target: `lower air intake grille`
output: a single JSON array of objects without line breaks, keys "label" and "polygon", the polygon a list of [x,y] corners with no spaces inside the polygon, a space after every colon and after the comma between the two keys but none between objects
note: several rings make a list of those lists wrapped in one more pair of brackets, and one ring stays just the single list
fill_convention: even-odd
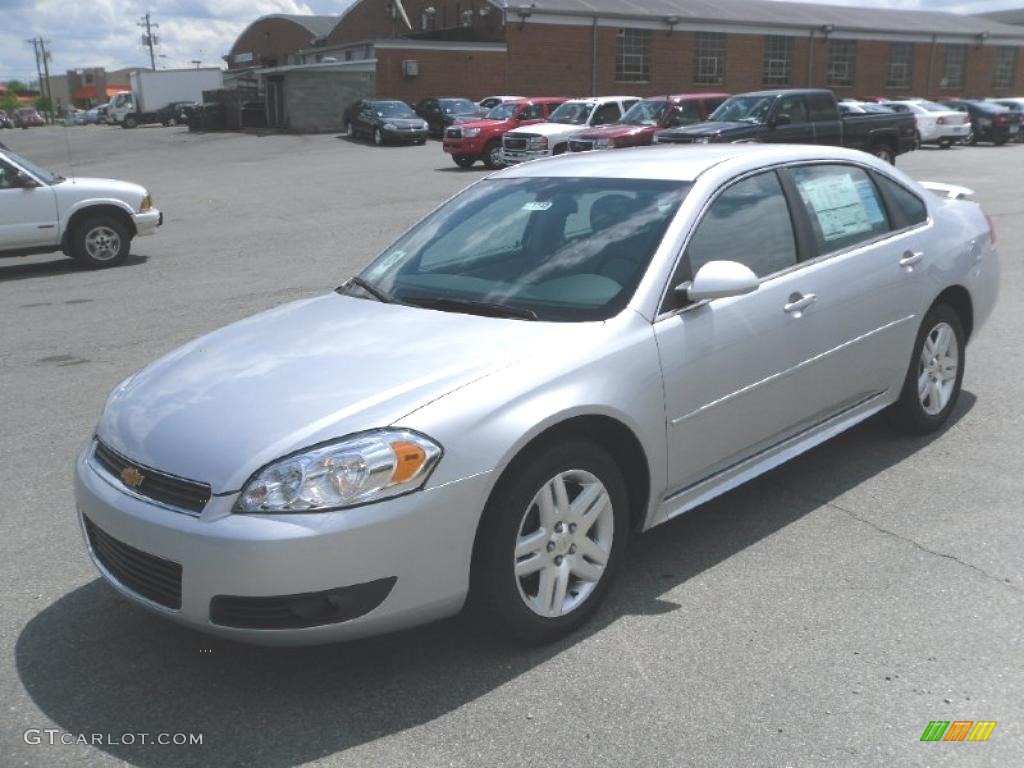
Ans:
[{"label": "lower air intake grille", "polygon": [[110,536],[92,522],[89,518],[85,516],[84,521],[89,543],[96,558],[115,579],[128,589],[160,605],[176,610],[181,608],[181,592],[182,568],[180,564],[138,550]]}]

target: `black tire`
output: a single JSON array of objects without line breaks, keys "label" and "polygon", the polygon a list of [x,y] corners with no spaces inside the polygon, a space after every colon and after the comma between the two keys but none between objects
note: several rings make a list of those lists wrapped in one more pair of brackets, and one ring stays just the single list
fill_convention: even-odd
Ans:
[{"label": "black tire", "polygon": [[[487,631],[523,644],[539,644],[553,641],[574,631],[592,616],[609,590],[626,547],[629,530],[628,493],[620,469],[614,460],[598,445],[581,438],[570,438],[526,453],[509,466],[493,491],[481,519],[474,550],[468,607],[475,620]],[[556,617],[542,616],[529,606],[515,569],[517,540],[530,515],[538,513],[532,502],[536,494],[556,476],[574,471],[588,473],[601,482],[611,503],[611,525],[605,524],[604,532],[612,531],[605,568],[581,603]],[[562,564],[562,558],[583,558],[573,547],[568,554],[558,555],[569,533],[552,533],[546,548],[532,554]],[[578,599],[582,582],[568,582],[576,576],[567,576],[567,598]],[[561,544],[552,552],[552,541],[557,535]],[[540,591],[541,572],[537,571],[537,587]],[[573,565],[565,564],[565,573],[569,573]]]},{"label": "black tire", "polygon": [[969,146],[976,146],[978,142],[978,138],[976,134],[972,131],[965,140],[965,144]]},{"label": "black tire", "polygon": [[421,146],[425,145],[427,140],[424,138],[425,139],[420,139],[416,141],[416,145]]},{"label": "black tire", "polygon": [[70,254],[74,260],[85,266],[96,269],[115,266],[123,262],[130,252],[131,234],[127,226],[116,218],[108,216],[95,216],[83,220],[76,225],[71,235]]},{"label": "black tire", "polygon": [[483,158],[485,166],[491,170],[496,170],[504,167],[504,163],[501,159],[500,155],[502,148],[501,142],[497,140],[493,140],[485,146]]},{"label": "black tire", "polygon": [[475,163],[477,158],[471,156],[453,155],[453,160],[458,167],[466,169],[471,168]]},{"label": "black tire", "polygon": [[951,148],[952,142],[948,140],[944,140],[939,142],[940,149],[947,150]]},{"label": "black tire", "polygon": [[372,136],[374,144],[377,146],[383,146],[384,142],[384,138],[382,132],[380,128],[374,128]]},{"label": "black tire", "polygon": [[[961,318],[951,306],[937,302],[926,314],[918,333],[899,400],[890,408],[889,415],[894,424],[905,431],[919,435],[934,432],[945,424],[956,405],[960,392],[965,367],[966,338]],[[952,329],[957,356],[955,377],[949,399],[938,413],[928,413],[919,391],[919,380],[928,374],[922,356],[926,342],[943,323]]]},{"label": "black tire", "polygon": [[871,153],[875,156],[891,165],[895,165],[895,153],[890,145],[882,143],[874,145],[871,149]]},{"label": "black tire", "polygon": [[131,115],[126,115],[122,122],[122,127],[128,129],[132,129],[136,128],[138,124],[136,118]]}]

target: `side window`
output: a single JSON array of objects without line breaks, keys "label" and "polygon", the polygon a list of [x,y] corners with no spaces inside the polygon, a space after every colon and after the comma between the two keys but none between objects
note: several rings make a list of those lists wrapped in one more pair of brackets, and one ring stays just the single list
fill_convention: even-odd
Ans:
[{"label": "side window", "polygon": [[591,122],[591,126],[604,125],[616,122],[620,118],[621,114],[618,104],[614,102],[610,102],[600,106],[596,110]]},{"label": "side window", "polygon": [[913,226],[924,222],[927,218],[927,207],[923,200],[902,185],[880,174],[875,174],[874,178],[882,190],[890,205],[890,212],[893,218],[894,228],[903,228]]},{"label": "side window", "polygon": [[807,110],[803,98],[799,95],[790,95],[782,98],[776,115],[788,115],[790,119],[790,124],[800,124],[808,122]]},{"label": "side window", "polygon": [[706,212],[686,247],[679,272],[673,282],[674,286],[691,279],[705,263],[715,260],[730,260],[745,264],[761,278],[794,265],[798,259],[793,228],[789,210],[781,185],[775,172],[768,172],[757,175],[734,184],[723,191]]},{"label": "side window", "polygon": [[827,94],[819,93],[813,93],[808,96],[807,101],[809,108],[811,121],[828,121],[837,119],[837,108],[833,97]]},{"label": "side window", "polygon": [[853,166],[835,165],[816,165],[792,168],[790,172],[809,216],[819,255],[847,248],[873,239],[889,231],[890,227],[878,191],[866,171]]},{"label": "side window", "polygon": [[673,127],[690,125],[698,123],[702,120],[698,103],[692,101],[688,102],[683,102],[673,107],[668,123],[669,127]]},{"label": "side window", "polygon": [[0,190],[16,188],[18,185],[16,179],[17,173],[15,168],[4,161],[0,159]]},{"label": "side window", "polygon": [[524,120],[541,119],[544,117],[544,105],[540,104],[531,104],[524,109],[520,116],[520,118]]}]

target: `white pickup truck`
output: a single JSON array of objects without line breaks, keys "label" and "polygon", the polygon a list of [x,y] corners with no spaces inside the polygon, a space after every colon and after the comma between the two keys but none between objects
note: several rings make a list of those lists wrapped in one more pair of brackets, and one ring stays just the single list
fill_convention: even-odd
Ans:
[{"label": "white pickup truck", "polygon": [[128,256],[132,237],[151,234],[162,222],[162,213],[154,207],[151,197],[145,188],[137,184],[109,179],[85,178],[67,179],[40,168],[21,156],[0,147],[0,256],[19,256],[60,251],[89,267],[97,268],[118,265]]},{"label": "white pickup truck", "polygon": [[639,101],[639,97],[621,96],[607,96],[566,101],[554,111],[546,123],[532,124],[525,128],[508,132],[503,136],[502,160],[509,165],[567,152],[569,138],[584,129],[616,123],[627,110]]}]

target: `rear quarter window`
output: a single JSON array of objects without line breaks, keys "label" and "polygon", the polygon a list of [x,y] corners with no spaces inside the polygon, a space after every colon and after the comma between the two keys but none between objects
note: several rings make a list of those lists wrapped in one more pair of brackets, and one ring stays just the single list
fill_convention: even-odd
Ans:
[{"label": "rear quarter window", "polygon": [[875,179],[884,195],[889,206],[894,228],[899,229],[917,225],[926,221],[928,213],[926,204],[919,196],[902,185],[880,174],[876,174]]}]

